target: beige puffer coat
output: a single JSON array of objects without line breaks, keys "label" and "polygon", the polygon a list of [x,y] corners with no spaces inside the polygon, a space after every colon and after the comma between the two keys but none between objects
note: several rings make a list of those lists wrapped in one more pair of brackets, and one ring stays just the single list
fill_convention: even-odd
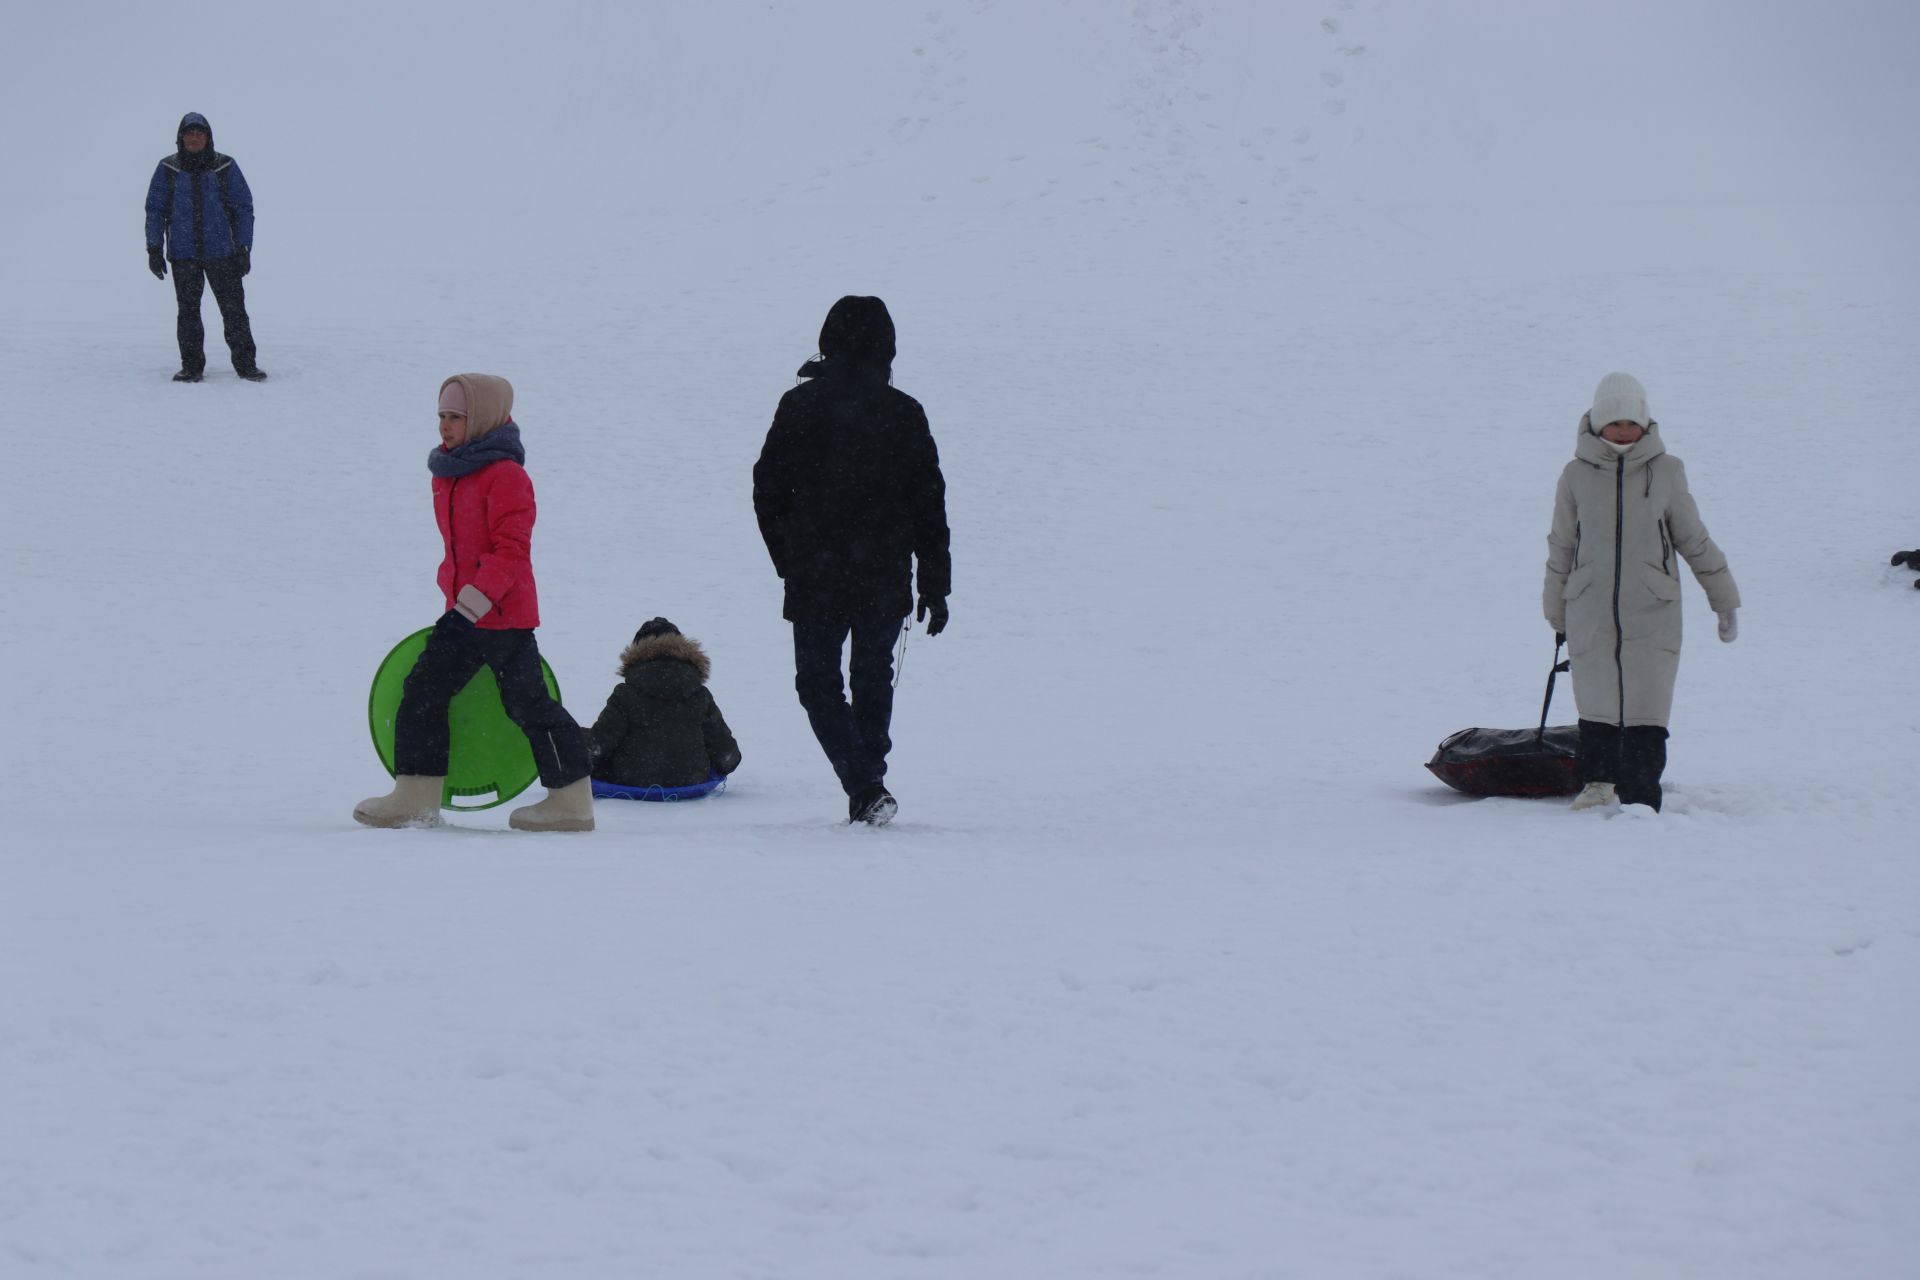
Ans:
[{"label": "beige puffer coat", "polygon": [[1726,559],[1701,522],[1681,461],[1665,452],[1656,421],[1634,445],[1621,454],[1595,433],[1587,416],[1581,419],[1574,460],[1563,470],[1557,487],[1543,594],[1543,610],[1548,623],[1567,636],[1579,718],[1623,726],[1665,726],[1669,719],[1682,636],[1679,559],[1684,558],[1718,614],[1737,609],[1741,601]]}]

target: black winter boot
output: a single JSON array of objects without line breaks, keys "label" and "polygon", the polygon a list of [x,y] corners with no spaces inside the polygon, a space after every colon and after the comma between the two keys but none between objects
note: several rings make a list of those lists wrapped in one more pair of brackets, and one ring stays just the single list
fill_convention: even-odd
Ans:
[{"label": "black winter boot", "polygon": [[849,823],[862,822],[878,827],[887,825],[897,813],[897,802],[882,784],[874,783],[856,792],[850,797],[849,812]]}]

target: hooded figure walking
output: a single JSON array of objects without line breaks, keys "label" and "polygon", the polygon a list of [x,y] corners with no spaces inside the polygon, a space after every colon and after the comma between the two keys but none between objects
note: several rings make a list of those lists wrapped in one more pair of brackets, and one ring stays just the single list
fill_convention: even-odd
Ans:
[{"label": "hooded figure walking", "polygon": [[1584,787],[1571,806],[1580,810],[1614,802],[1660,808],[1669,719],[1682,638],[1680,559],[1684,558],[1717,614],[1719,639],[1733,642],[1740,597],[1725,556],[1702,524],[1681,460],[1666,452],[1641,383],[1625,373],[1611,373],[1597,385],[1592,407],[1579,423],[1575,455],[1559,477],[1550,532],[1543,598],[1545,620],[1567,638],[1579,720],[1578,776]]},{"label": "hooded figure walking", "polygon": [[[818,351],[797,373],[803,381],[782,397],[753,473],[754,510],[775,571],[784,582],[783,617],[793,625],[797,695],[849,801],[849,821],[885,825],[898,807],[885,785],[893,697],[893,647],[915,605],[914,566],[918,573],[918,618],[927,621],[927,635],[939,635],[948,621],[951,567],[944,480],[925,412],[917,401],[890,385],[896,331],[884,302],[878,297],[845,296],[832,305],[820,331]],[[843,681],[842,653],[851,637],[851,658]]]},{"label": "hooded figure walking", "polygon": [[177,334],[182,364],[173,381],[201,382],[206,364],[201,306],[204,285],[210,284],[223,321],[224,334],[237,375],[249,381],[263,381],[267,375],[259,369],[241,280],[249,273],[255,214],[250,190],[237,162],[214,149],[210,123],[197,111],[185,114],[176,132],[176,150],[157,164],[146,199],[146,242],[149,270],[162,281],[171,262],[177,303]]}]

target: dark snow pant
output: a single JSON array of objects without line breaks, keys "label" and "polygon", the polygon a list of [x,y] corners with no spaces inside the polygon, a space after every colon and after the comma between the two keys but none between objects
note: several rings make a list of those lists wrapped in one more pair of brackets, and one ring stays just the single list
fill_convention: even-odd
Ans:
[{"label": "dark snow pant", "polygon": [[1658,812],[1663,798],[1661,779],[1665,767],[1668,730],[1658,726],[1618,726],[1583,719],[1579,721],[1578,779],[1583,786],[1590,782],[1613,782],[1620,804],[1645,804]]},{"label": "dark snow pant", "polygon": [[424,650],[406,680],[395,726],[395,773],[401,775],[446,776],[450,738],[448,707],[483,664],[493,670],[505,712],[528,737],[542,784],[552,790],[585,778],[591,769],[587,737],[578,724],[546,688],[534,633],[532,629],[490,630],[477,627],[451,611],[437,622]]},{"label": "dark snow pant", "polygon": [[183,371],[196,375],[205,373],[204,325],[201,316],[203,284],[210,284],[223,321],[225,338],[236,372],[256,367],[256,350],[245,305],[243,281],[234,258],[203,261],[177,260],[170,263],[178,302],[177,333]]},{"label": "dark snow pant", "polygon": [[[848,796],[884,779],[891,743],[889,732],[893,700],[893,648],[901,633],[903,619],[871,623],[831,624],[793,623],[797,692],[814,733]],[[851,686],[851,702],[847,699],[841,667],[842,651],[851,633],[852,645],[846,684]]]}]

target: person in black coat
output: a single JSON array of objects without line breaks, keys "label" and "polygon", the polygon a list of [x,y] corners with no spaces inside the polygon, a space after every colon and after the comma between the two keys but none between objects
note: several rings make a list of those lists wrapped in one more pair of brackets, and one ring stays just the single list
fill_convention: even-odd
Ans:
[{"label": "person in black coat", "polygon": [[[832,306],[821,329],[818,354],[800,367],[801,383],[782,397],[753,473],[755,513],[775,571],[784,582],[784,618],[793,625],[797,692],[814,732],[849,798],[849,820],[884,825],[898,806],[885,786],[892,705],[892,649],[914,604],[914,564],[918,565],[918,618],[927,621],[927,635],[939,635],[948,621],[951,568],[944,480],[925,412],[917,401],[890,385],[896,333],[886,306],[878,297],[846,296]],[[842,651],[851,636],[851,660],[843,682]]]},{"label": "person in black coat", "polygon": [[705,682],[710,674],[710,660],[700,645],[665,618],[655,618],[642,625],[619,659],[622,682],[614,688],[591,731],[595,779],[628,787],[683,787],[735,772],[742,759],[740,749]]}]

